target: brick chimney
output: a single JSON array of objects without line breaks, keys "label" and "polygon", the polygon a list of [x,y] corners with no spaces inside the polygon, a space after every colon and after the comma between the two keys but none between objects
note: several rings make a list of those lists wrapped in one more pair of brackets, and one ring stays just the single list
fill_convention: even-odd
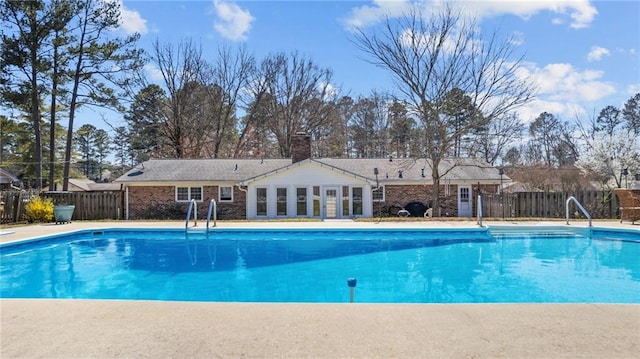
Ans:
[{"label": "brick chimney", "polygon": [[299,162],[311,158],[311,137],[309,134],[302,132],[298,132],[293,136],[291,153],[292,155],[292,163]]}]

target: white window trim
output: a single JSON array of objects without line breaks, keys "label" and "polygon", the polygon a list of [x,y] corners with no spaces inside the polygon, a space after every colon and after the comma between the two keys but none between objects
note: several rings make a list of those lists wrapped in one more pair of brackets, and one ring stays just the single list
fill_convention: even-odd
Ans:
[{"label": "white window trim", "polygon": [[[359,186],[355,185],[357,186],[350,186],[349,191],[349,206],[350,204],[349,215],[352,216],[363,216],[364,212],[364,194],[365,189],[363,186]],[[354,214],[354,210],[356,201],[355,202],[354,195],[354,189],[359,187],[360,191],[360,208],[362,213],[356,214]],[[372,192],[373,194],[373,189]]]},{"label": "white window trim", "polygon": [[[180,203],[185,202],[189,202],[192,200],[191,195],[191,189],[194,188],[200,188],[200,190],[201,198],[198,200],[196,199],[197,202],[203,202],[204,193],[203,188],[202,186],[175,186],[175,191],[174,189],[175,197],[175,201]],[[186,200],[179,200],[178,197],[178,189],[180,188],[187,188],[188,190],[188,199]]]},{"label": "white window trim", "polygon": [[[269,199],[268,197],[270,192],[268,187],[256,187],[254,190],[256,195],[255,200],[255,209],[256,217],[267,217],[269,214]],[[264,214],[259,214],[258,211],[258,202],[259,204],[258,191],[260,189],[264,189],[265,191],[265,200],[266,210]]]},{"label": "white window trim", "polygon": [[[218,202],[223,202],[228,203],[233,202],[234,198],[233,190],[233,186],[218,186]],[[222,188],[231,188],[231,199],[227,200],[228,199],[223,200],[221,197],[221,194]]]},{"label": "white window trim", "polygon": [[[290,212],[289,206],[290,202],[289,189],[288,187],[276,187],[275,191],[276,197],[276,216],[279,217],[288,217]],[[285,209],[285,214],[278,214],[278,206],[283,202],[285,206],[284,211]],[[278,195],[279,190],[283,190],[282,189],[284,190],[284,201],[281,201],[280,198],[281,196]]]},{"label": "white window trim", "polygon": [[[295,187],[295,212],[297,217],[307,217],[309,213],[309,188],[306,186],[298,186],[300,187]],[[298,214],[298,208],[297,208],[299,201],[298,193],[298,189],[304,189],[305,191],[305,197],[304,201],[306,209],[306,213],[302,215]]]},{"label": "white window trim", "polygon": [[[378,187],[380,188],[373,188],[372,187],[371,194],[372,202],[385,202],[386,193],[384,184]],[[374,197],[374,193],[376,189],[377,189],[380,191],[382,191],[382,199],[375,199]]]}]

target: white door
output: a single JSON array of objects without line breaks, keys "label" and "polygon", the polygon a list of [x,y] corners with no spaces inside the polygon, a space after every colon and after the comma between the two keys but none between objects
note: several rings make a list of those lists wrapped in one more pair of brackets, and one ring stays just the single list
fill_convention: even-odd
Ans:
[{"label": "white door", "polygon": [[333,218],[337,218],[338,210],[338,198],[337,194],[338,190],[336,187],[326,187],[324,195],[324,217],[329,219]]},{"label": "white door", "polygon": [[472,217],[472,205],[471,190],[471,186],[458,186],[458,217]]}]

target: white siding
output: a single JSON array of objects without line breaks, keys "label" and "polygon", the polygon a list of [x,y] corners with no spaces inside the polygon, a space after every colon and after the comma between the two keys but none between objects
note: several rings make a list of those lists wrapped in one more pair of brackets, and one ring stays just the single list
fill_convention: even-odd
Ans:
[{"label": "white siding", "polygon": [[[296,189],[300,187],[307,187],[307,216],[311,217],[313,213],[313,186],[320,186],[321,204],[324,200],[324,189],[328,187],[337,187],[340,197],[343,186],[363,188],[363,217],[371,217],[371,187],[368,182],[359,177],[340,171],[339,172],[312,162],[301,164],[256,180],[249,184],[247,196],[247,219],[266,218],[277,218],[276,193],[276,188],[287,188],[287,217],[296,217]],[[256,216],[256,191],[257,187],[267,188],[267,217],[260,217]],[[342,217],[342,206],[338,207],[339,217]]]}]

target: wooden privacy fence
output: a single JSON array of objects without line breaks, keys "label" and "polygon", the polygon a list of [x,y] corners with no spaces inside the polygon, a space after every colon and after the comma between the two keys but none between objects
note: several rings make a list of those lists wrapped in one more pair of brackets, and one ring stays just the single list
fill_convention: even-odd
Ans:
[{"label": "wooden privacy fence", "polygon": [[120,219],[124,218],[124,191],[102,192],[47,192],[19,191],[3,191],[0,197],[4,205],[4,209],[0,214],[0,221],[4,223],[19,222],[24,220],[24,206],[31,198],[38,195],[44,198],[51,198],[55,204],[60,204],[75,205],[72,220],[91,220]]},{"label": "wooden privacy fence", "polygon": [[[571,196],[575,197],[595,219],[613,219],[620,218],[619,204],[618,199],[612,191],[578,191],[574,192],[528,192],[496,194],[482,194],[483,217],[491,218],[565,218],[565,208],[567,199]],[[37,195],[53,199],[55,204],[74,204],[75,208],[72,220],[87,220],[124,219],[124,191],[104,192],[49,192],[3,191],[0,198],[4,203],[4,211],[0,212],[0,222],[5,223],[18,222],[23,221],[24,206],[29,199]],[[572,202],[569,207],[570,218],[583,218],[582,214]]]},{"label": "wooden privacy fence", "polygon": [[[575,191],[571,192],[525,192],[497,194],[482,194],[483,217],[506,218],[566,218],[566,203],[568,198],[573,196],[580,202],[593,218],[602,219],[614,219],[619,218],[619,206],[618,199],[612,191]],[[570,203],[569,208],[570,218],[585,218],[581,212],[574,203]]]}]

